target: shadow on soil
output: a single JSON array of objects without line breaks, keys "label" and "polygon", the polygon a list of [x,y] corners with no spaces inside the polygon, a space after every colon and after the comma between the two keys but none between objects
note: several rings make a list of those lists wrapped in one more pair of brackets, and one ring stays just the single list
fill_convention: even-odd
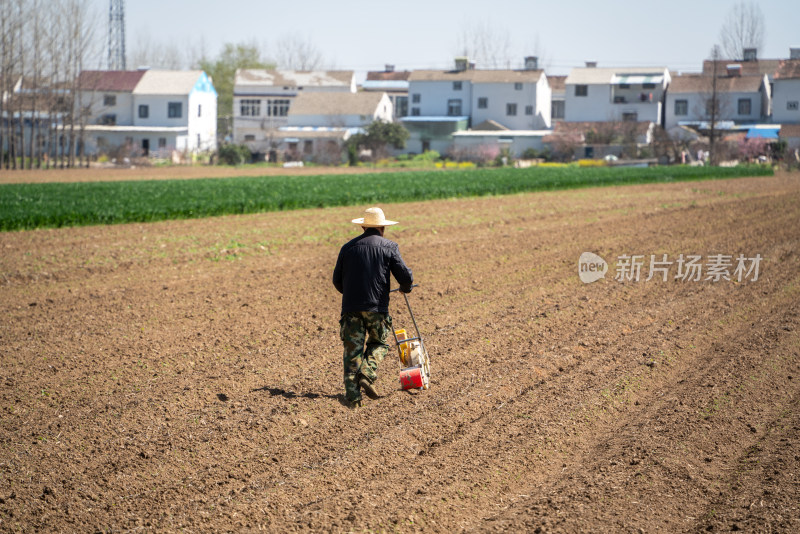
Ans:
[{"label": "shadow on soil", "polygon": [[267,392],[272,396],[281,396],[288,399],[304,398],[311,399],[326,398],[339,400],[344,399],[343,395],[325,395],[314,393],[305,393],[299,394],[279,388],[265,386],[263,387],[254,389],[250,392]]}]

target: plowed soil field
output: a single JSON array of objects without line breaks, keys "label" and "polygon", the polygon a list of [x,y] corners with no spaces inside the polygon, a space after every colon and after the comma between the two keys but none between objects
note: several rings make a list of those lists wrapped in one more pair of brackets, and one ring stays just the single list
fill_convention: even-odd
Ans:
[{"label": "plowed soil field", "polygon": [[[780,173],[774,177],[591,189],[382,206],[388,218],[402,222],[388,230],[421,285],[408,295],[433,361],[430,390],[405,392],[398,385],[399,362],[394,352],[384,361],[377,386],[385,396],[354,411],[343,405],[341,346],[338,336],[339,297],[330,281],[339,246],[359,233],[349,220],[362,214],[363,206],[157,223],[0,233],[0,531],[317,531],[321,532],[592,531],[601,532],[800,531],[800,176]],[[707,265],[716,254],[762,258],[758,274],[707,280],[677,280],[679,255],[699,255]],[[586,285],[578,277],[578,257],[587,250],[609,261],[606,278]],[[640,279],[614,280],[624,255],[644,255]],[[390,307],[396,327],[412,327],[402,300],[395,296]],[[660,273],[647,281],[651,254],[672,262],[665,282]]]}]

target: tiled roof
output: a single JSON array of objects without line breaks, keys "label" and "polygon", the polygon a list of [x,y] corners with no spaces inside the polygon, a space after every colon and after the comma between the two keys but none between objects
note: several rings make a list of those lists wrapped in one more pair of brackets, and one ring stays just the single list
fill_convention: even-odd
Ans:
[{"label": "tiled roof", "polygon": [[[764,80],[762,75],[745,75],[741,76],[731,76],[717,77],[717,91],[726,93],[731,92],[758,92],[760,89]],[[698,75],[683,75],[672,78],[668,91],[671,93],[687,93],[712,92],[712,76]]]},{"label": "tiled roof", "polygon": [[800,59],[790,60],[782,60],[774,77],[776,79],[796,79],[800,78]]},{"label": "tiled roof", "polygon": [[[777,70],[780,64],[781,60],[777,59],[763,59],[752,61],[740,61],[726,59],[722,60],[717,60],[716,71],[718,76],[727,72],[727,65],[741,65],[741,72],[742,76],[751,75],[761,75],[766,74],[771,77]],[[705,60],[703,63],[703,74],[710,75],[714,72],[714,60]]]},{"label": "tiled roof", "polygon": [[366,80],[371,81],[407,81],[411,75],[411,71],[372,71],[367,73]]},{"label": "tiled roof", "polygon": [[544,72],[541,70],[474,70],[456,71],[426,70],[416,70],[412,72],[409,81],[468,81],[472,83],[508,83],[523,82],[534,83],[538,82]]},{"label": "tiled roof", "polygon": [[159,95],[189,95],[202,74],[201,70],[189,71],[171,71],[147,70],[133,92],[136,94]]},{"label": "tiled roof", "polygon": [[630,122],[626,121],[618,122],[574,122],[560,121],[555,123],[553,135],[570,134],[578,133],[583,134],[593,131],[602,131],[625,132],[632,128],[637,135],[645,135],[650,128],[652,123],[648,121]]},{"label": "tiled roof", "polygon": [[306,115],[373,115],[385,93],[371,92],[352,93],[346,92],[301,92],[290,105],[289,116]]},{"label": "tiled roof", "polygon": [[782,124],[779,134],[780,138],[800,138],[800,124]]},{"label": "tiled roof", "polygon": [[355,72],[351,70],[341,71],[336,70],[326,71],[304,71],[269,69],[239,69],[236,73],[235,84],[241,86],[265,86],[286,87],[327,86],[350,86]]},{"label": "tiled roof", "polygon": [[123,92],[132,92],[147,71],[142,70],[132,71],[109,71],[87,70],[80,73],[78,81],[78,88],[85,90]]},{"label": "tiled roof", "polygon": [[547,77],[549,84],[551,88],[552,92],[565,92],[566,82],[567,76],[560,75],[558,76],[553,75]]},{"label": "tiled roof", "polygon": [[510,129],[495,121],[490,119],[480,123],[472,128],[473,130],[482,131],[507,131]]},{"label": "tiled roof", "polygon": [[609,84],[614,76],[633,75],[644,75],[663,76],[667,71],[666,67],[629,67],[611,68],[589,67],[582,67],[580,68],[573,68],[570,72],[565,81],[566,84]]}]

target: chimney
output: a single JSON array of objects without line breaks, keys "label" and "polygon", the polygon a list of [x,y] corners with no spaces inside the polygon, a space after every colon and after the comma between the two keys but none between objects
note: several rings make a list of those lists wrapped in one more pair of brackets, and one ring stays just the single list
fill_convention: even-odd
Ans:
[{"label": "chimney", "polygon": [[726,67],[728,76],[733,77],[740,77],[741,75],[742,66],[739,64],[728,64]]},{"label": "chimney", "polygon": [[597,66],[597,61],[586,61],[585,64],[586,68],[596,68]]},{"label": "chimney", "polygon": [[389,64],[385,64],[385,72],[389,73],[394,72],[395,68],[395,65]]},{"label": "chimney", "polygon": [[746,61],[757,61],[757,48],[744,48],[743,51],[743,60]]},{"label": "chimney", "polygon": [[528,56],[524,58],[525,70],[538,70],[538,56]]},{"label": "chimney", "polygon": [[800,59],[800,47],[791,47],[790,50],[790,59]]},{"label": "chimney", "polygon": [[455,71],[462,72],[467,70],[469,65],[468,57],[455,57]]}]

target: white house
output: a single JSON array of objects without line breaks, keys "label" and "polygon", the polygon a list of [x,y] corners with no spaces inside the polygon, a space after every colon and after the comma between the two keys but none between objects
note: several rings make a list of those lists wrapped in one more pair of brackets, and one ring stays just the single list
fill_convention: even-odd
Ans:
[{"label": "white house", "polygon": [[275,129],[288,125],[289,111],[295,98],[301,93],[318,92],[327,94],[338,93],[355,93],[357,89],[354,71],[303,71],[268,69],[238,69],[235,77],[233,99],[233,141],[238,144],[246,143],[255,151],[267,150],[268,139],[272,138]]},{"label": "white house", "polygon": [[780,124],[800,124],[800,58],[796,59],[790,59],[782,61],[774,77],[772,100],[772,122]]},{"label": "white house", "polygon": [[408,95],[410,71],[396,71],[393,65],[386,65],[385,71],[371,71],[367,73],[366,79],[361,85],[362,91],[375,92],[384,92],[388,95],[393,107],[394,112],[393,119],[397,119],[408,115]]},{"label": "white house", "polygon": [[767,119],[770,99],[770,89],[767,75],[740,76],[734,65],[730,65],[731,75],[716,77],[716,89],[713,82],[715,77],[702,75],[681,75],[673,77],[667,91],[665,111],[665,129],[669,130],[679,125],[690,125],[710,120],[712,96],[716,90],[717,110],[716,118],[720,121],[731,121],[735,124],[753,124]]},{"label": "white house", "polygon": [[172,151],[197,153],[216,150],[217,94],[208,76],[202,71],[176,71],[141,70],[137,71],[83,71],[79,77],[79,90],[76,106],[86,117],[86,153],[91,154],[108,152],[124,146],[131,153],[169,155]]},{"label": "white house", "polygon": [[545,72],[537,68],[536,58],[526,58],[526,68],[521,70],[482,70],[472,68],[466,58],[456,58],[456,69],[450,71],[430,70],[413,71],[409,79],[409,116],[402,119],[411,136],[407,144],[409,152],[421,152],[430,149],[446,152],[453,140],[452,134],[478,124],[491,120],[510,130],[538,131],[549,128],[551,121],[550,87]]},{"label": "white house", "polygon": [[662,114],[666,90],[670,82],[670,73],[666,67],[601,68],[593,66],[572,69],[565,81],[565,120],[569,122],[607,122],[624,121],[662,123]]},{"label": "white house", "polygon": [[363,132],[365,127],[375,121],[391,122],[393,114],[392,104],[386,93],[363,92],[357,93],[320,93],[309,92],[298,94],[293,103],[287,117],[287,125],[271,132],[267,147],[251,147],[255,152],[259,149],[267,152],[280,152],[285,160],[312,160],[324,163],[339,163],[342,159],[343,144],[355,133]]}]

